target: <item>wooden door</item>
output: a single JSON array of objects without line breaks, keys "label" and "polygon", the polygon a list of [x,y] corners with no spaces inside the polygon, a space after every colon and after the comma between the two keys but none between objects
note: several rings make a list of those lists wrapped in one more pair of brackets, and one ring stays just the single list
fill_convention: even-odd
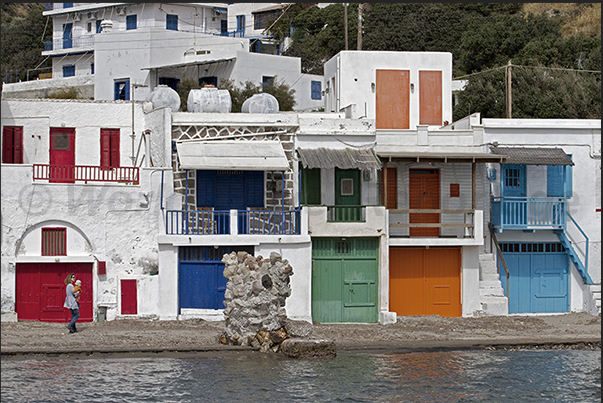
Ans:
[{"label": "wooden door", "polygon": [[389,309],[400,316],[409,315],[436,315],[450,317],[458,317],[462,316],[461,295],[461,253],[459,247],[433,247],[429,248],[409,247],[391,247],[390,252],[390,268]]},{"label": "wooden door", "polygon": [[121,279],[121,315],[130,314],[137,314],[137,280],[133,279]]},{"label": "wooden door", "polygon": [[376,86],[375,91],[376,95],[376,129],[410,129],[410,115],[409,111],[410,105],[410,70],[376,70]]},{"label": "wooden door", "polygon": [[49,176],[50,182],[67,183],[72,183],[75,179],[75,128],[50,128],[50,169]]},{"label": "wooden door", "polygon": [[[411,169],[409,172],[409,209],[440,209],[440,187],[439,170],[435,169]],[[439,213],[411,213],[409,216],[409,223],[440,223]],[[440,229],[436,227],[434,228],[414,228],[410,227],[410,236],[421,237],[438,237],[440,233]]]}]

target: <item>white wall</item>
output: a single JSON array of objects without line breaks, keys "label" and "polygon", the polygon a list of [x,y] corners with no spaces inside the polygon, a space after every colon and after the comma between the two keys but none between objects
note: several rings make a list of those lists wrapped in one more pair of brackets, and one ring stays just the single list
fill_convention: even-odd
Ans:
[{"label": "white wall", "polygon": [[[325,111],[330,111],[331,104],[336,112],[352,104],[356,105],[353,117],[361,117],[375,118],[375,98],[374,85],[376,81],[376,70],[382,69],[403,70],[410,70],[410,83],[415,85],[415,89],[410,95],[410,129],[414,129],[419,122],[419,93],[418,86],[420,70],[442,70],[442,105],[443,109],[442,120],[452,122],[452,54],[448,52],[405,52],[383,51],[342,51],[325,63],[324,74],[325,90],[329,85],[329,92],[325,97]],[[330,83],[335,82],[334,88]]]}]

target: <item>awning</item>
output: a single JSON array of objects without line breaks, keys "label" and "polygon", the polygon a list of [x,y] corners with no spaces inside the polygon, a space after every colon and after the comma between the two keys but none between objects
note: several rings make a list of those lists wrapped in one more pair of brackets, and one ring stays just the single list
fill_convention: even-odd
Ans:
[{"label": "awning", "polygon": [[195,140],[175,143],[181,168],[186,169],[215,170],[280,171],[289,169],[289,164],[283,148],[279,141],[269,140],[256,140],[246,141],[224,140],[202,141]]},{"label": "awning", "polygon": [[353,148],[337,149],[320,148],[312,149],[305,149],[298,148],[297,150],[304,168],[314,168],[329,169],[333,168],[348,169],[381,169],[381,163],[372,149],[351,149]]},{"label": "awning", "polygon": [[562,148],[539,148],[511,147],[491,147],[492,154],[501,154],[509,156],[505,161],[506,164],[529,165],[575,165]]},{"label": "awning", "polygon": [[475,162],[484,163],[502,163],[506,160],[506,155],[497,155],[486,153],[437,153],[415,152],[392,152],[384,151],[377,154],[382,160],[392,162],[427,162],[450,163],[471,163]]},{"label": "awning", "polygon": [[227,9],[225,8],[218,7],[214,7],[214,10],[216,14],[227,14]]},{"label": "awning", "polygon": [[236,59],[236,56],[228,56],[224,57],[205,58],[196,60],[192,60],[180,63],[167,64],[142,67],[141,70],[150,70],[164,68],[171,68],[169,67],[175,68],[211,64],[223,62],[229,62]]}]

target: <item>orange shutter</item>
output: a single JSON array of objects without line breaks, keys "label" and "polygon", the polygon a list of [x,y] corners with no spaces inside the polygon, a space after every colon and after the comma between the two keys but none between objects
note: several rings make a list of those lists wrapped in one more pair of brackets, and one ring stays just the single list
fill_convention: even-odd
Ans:
[{"label": "orange shutter", "polygon": [[420,113],[419,124],[426,125],[442,125],[442,71],[419,71],[419,93]]}]

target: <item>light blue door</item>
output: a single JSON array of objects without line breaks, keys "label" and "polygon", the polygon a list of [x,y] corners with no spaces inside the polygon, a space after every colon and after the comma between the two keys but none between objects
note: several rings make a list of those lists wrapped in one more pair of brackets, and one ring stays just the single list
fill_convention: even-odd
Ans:
[{"label": "light blue door", "polygon": [[569,260],[566,252],[560,243],[502,243],[501,248],[510,273],[509,280],[509,285],[507,289],[505,272],[501,264],[499,269],[501,281],[505,292],[509,299],[509,313],[556,313],[569,311]]}]

